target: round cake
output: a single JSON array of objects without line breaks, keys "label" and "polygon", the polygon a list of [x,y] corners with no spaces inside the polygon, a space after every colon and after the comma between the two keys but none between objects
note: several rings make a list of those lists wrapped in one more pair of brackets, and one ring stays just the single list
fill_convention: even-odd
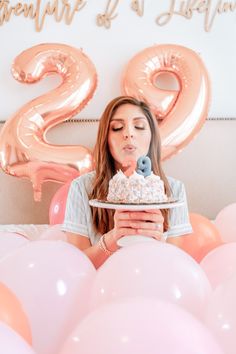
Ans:
[{"label": "round cake", "polygon": [[120,170],[117,172],[109,182],[108,192],[107,199],[108,202],[116,203],[135,204],[156,203],[163,202],[167,201],[167,196],[164,189],[164,183],[159,176],[155,175],[151,171],[149,175],[146,173],[141,173],[139,168],[137,167],[138,173],[134,171],[130,174],[126,175],[125,173]]}]

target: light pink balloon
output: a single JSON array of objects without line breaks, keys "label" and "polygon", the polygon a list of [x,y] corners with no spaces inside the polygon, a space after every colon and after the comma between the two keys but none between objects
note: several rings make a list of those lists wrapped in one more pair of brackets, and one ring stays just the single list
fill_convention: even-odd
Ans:
[{"label": "light pink balloon", "polygon": [[224,242],[236,242],[236,217],[235,219],[236,213],[236,203],[227,206],[220,211],[216,217],[215,221],[215,225],[219,231]]},{"label": "light pink balloon", "polygon": [[232,243],[228,243],[220,246],[216,248],[207,254],[203,259],[200,264],[202,268],[205,272],[211,284],[214,289],[224,281],[230,277],[235,273],[236,275],[236,242]]},{"label": "light pink balloon", "polygon": [[11,232],[0,232],[0,259],[4,257],[18,248],[27,244],[29,241],[27,238],[17,233]]},{"label": "light pink balloon", "polygon": [[50,204],[49,213],[49,221],[50,225],[61,224],[62,224],[64,220],[66,204],[68,193],[71,184],[71,180],[69,182],[60,187],[54,195]]},{"label": "light pink balloon", "polygon": [[31,326],[33,341],[33,346],[38,354],[52,354],[57,353],[66,336],[71,332],[75,325],[87,312],[87,300],[96,271],[89,259],[80,251],[75,247],[62,241],[45,241],[34,241],[10,254],[9,256],[1,260],[0,265],[0,279],[7,287],[13,291],[21,303],[27,315]]},{"label": "light pink balloon", "polygon": [[65,241],[66,243],[67,239],[66,234],[62,231],[61,230],[61,225],[59,224],[60,225],[55,225],[51,226],[40,235],[40,240],[52,240],[56,241],[58,240]]},{"label": "light pink balloon", "polygon": [[235,354],[236,350],[236,308],[235,304],[236,294],[236,275],[227,280],[216,288],[216,289],[212,295],[206,314],[206,323],[209,328],[213,331],[222,347],[225,354]]},{"label": "light pink balloon", "polygon": [[24,341],[22,337],[14,331],[8,326],[1,322],[0,323],[0,343],[1,353],[4,354],[32,354],[36,353],[33,350],[26,341]]},{"label": "light pink balloon", "polygon": [[136,298],[134,299],[126,299],[121,302],[108,304],[99,308],[86,317],[75,329],[66,341],[60,354],[132,354],[201,354],[223,354],[218,344],[208,329],[199,321],[186,311],[173,304],[163,302],[149,298]]},{"label": "light pink balloon", "polygon": [[209,296],[211,292],[211,287],[206,275],[197,262],[186,253],[175,246],[158,242],[142,243],[126,247],[120,250],[110,257],[98,270],[91,295],[91,308],[93,309],[101,305],[118,299],[122,299],[128,297],[142,296],[147,297],[151,296],[180,305],[197,316],[202,316],[205,310]]}]

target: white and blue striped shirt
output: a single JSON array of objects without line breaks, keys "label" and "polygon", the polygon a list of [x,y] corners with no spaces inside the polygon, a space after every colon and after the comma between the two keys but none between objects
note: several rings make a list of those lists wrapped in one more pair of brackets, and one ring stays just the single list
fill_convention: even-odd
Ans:
[{"label": "white and blue striped shirt", "polygon": [[[89,238],[92,245],[98,242],[101,235],[94,230],[92,220],[91,208],[89,204],[89,195],[91,191],[93,179],[95,175],[94,171],[81,176],[73,180],[70,187],[67,200],[64,223],[62,225],[62,230],[64,231],[82,235]],[[169,218],[169,229],[167,232],[167,237],[174,237],[184,235],[192,232],[192,228],[189,219],[188,208],[184,184],[180,181],[170,177],[168,179],[173,197],[184,202],[182,206],[170,209]]]}]

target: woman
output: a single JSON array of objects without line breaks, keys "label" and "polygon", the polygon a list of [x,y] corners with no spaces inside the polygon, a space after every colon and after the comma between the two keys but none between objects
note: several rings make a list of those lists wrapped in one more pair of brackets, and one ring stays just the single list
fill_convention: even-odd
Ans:
[{"label": "woman", "polygon": [[[94,155],[96,170],[77,178],[72,182],[68,196],[65,218],[62,230],[66,232],[68,241],[83,250],[97,268],[113,253],[118,249],[117,240],[126,235],[144,235],[159,240],[163,240],[163,232],[167,233],[168,237],[167,242],[175,243],[173,236],[178,236],[192,232],[188,216],[188,211],[184,186],[181,182],[170,178],[166,178],[162,170],[160,159],[161,145],[156,120],[152,115],[147,104],[128,96],[123,96],[113,99],[107,106],[100,121]],[[119,211],[90,207],[88,199],[97,199],[102,200],[106,199],[109,181],[117,171],[122,168],[123,161],[128,157],[136,160],[143,155],[148,155],[152,162],[152,169],[154,173],[160,176],[164,183],[166,194],[184,200],[184,206],[169,210],[125,211]]]}]

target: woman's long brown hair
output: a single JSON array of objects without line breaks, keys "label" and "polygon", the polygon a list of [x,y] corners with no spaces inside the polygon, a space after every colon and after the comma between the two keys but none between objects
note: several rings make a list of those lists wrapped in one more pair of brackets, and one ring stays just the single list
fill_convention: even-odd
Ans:
[{"label": "woman's long brown hair", "polygon": [[[96,144],[94,149],[95,177],[93,184],[93,188],[90,197],[91,199],[106,200],[108,192],[108,185],[110,180],[116,172],[113,157],[111,156],[108,144],[108,136],[110,123],[111,119],[119,106],[126,104],[131,104],[140,108],[146,117],[150,127],[151,133],[151,140],[148,155],[151,160],[153,173],[160,176],[164,183],[166,195],[170,196],[170,186],[161,166],[161,142],[156,120],[153,116],[147,104],[132,97],[128,96],[121,96],[112,100],[107,106],[100,120]],[[114,222],[113,218],[114,214],[113,210],[92,207],[92,215],[93,225],[96,231],[103,234],[111,230],[114,226]],[[168,210],[162,210],[164,218],[164,231],[168,230]]]}]

